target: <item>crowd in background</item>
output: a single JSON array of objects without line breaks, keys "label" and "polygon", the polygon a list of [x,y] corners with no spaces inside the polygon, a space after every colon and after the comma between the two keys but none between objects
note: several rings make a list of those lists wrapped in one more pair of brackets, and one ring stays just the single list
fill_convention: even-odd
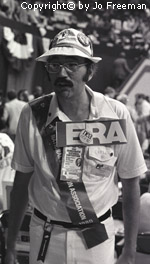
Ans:
[{"label": "crowd in background", "polygon": [[15,90],[11,90],[7,92],[7,96],[5,97],[4,98],[2,93],[0,93],[0,211],[4,209],[6,209],[6,205],[7,201],[5,201],[4,196],[4,189],[3,189],[5,181],[8,182],[12,183],[14,179],[15,173],[15,172],[11,167],[11,162],[13,154],[14,148],[14,144],[17,127],[21,112],[26,103],[43,95],[43,90],[41,86],[36,86],[33,94],[29,94],[28,90],[22,89],[17,93]]},{"label": "crowd in background", "polygon": [[107,87],[103,93],[107,96],[115,99],[126,105],[127,108],[131,116],[132,120],[134,123],[135,127],[139,140],[143,153],[146,159],[150,159],[150,96],[142,93],[137,93],[135,96],[135,102],[134,107],[131,106],[129,101],[130,99],[128,95],[120,93],[122,94],[117,93],[115,89],[112,87]]},{"label": "crowd in background", "polygon": [[0,97],[0,132],[4,132],[9,135],[12,140],[14,141],[17,127],[20,115],[23,108],[26,103],[43,95],[43,90],[41,86],[36,86],[34,91],[33,94],[29,94],[28,90],[22,89],[17,93],[15,90],[11,90],[7,92],[7,96],[5,99],[1,93]]},{"label": "crowd in background", "polygon": [[[89,34],[94,44],[98,45],[102,42],[110,47],[117,46],[122,48],[126,50],[134,49],[148,52],[150,48],[150,4],[148,0],[145,0],[144,3],[146,5],[146,9],[141,10],[135,9],[124,9],[118,10],[117,8],[113,9],[113,8],[106,9],[106,1],[102,0],[96,2],[101,4],[102,8],[100,9],[97,8],[93,9],[95,6],[95,2],[81,0],[80,2],[84,5],[85,3],[90,5],[87,12],[85,8],[79,10],[78,0],[73,1],[76,7],[74,10],[70,11],[66,9],[53,11],[52,8],[42,9],[43,10],[23,9],[21,6],[22,1],[18,0],[0,0],[0,15],[22,22],[26,24],[33,25],[37,26],[42,36],[46,34],[47,30],[54,31],[63,29],[69,27],[73,27],[78,29],[82,29],[84,33]],[[57,3],[54,0],[50,1],[46,0],[42,1],[31,0],[27,0],[26,2],[33,5],[35,3],[40,4],[38,3],[46,4],[50,3],[51,5]],[[137,0],[126,0],[122,3],[127,4],[131,3],[136,5],[140,3],[143,4],[143,1]],[[70,1],[64,0],[59,0],[59,4],[68,2]],[[121,3],[123,2],[117,1],[111,3]]]}]

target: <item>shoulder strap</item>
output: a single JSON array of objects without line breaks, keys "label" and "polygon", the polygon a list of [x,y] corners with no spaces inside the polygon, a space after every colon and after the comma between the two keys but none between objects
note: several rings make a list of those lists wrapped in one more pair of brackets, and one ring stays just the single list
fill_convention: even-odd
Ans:
[{"label": "shoulder strap", "polygon": [[50,94],[45,96],[32,101],[32,102],[29,103],[30,106],[32,110],[32,112],[36,120],[36,123],[38,128],[41,134],[42,131],[42,129],[45,125],[47,120],[47,117],[49,109],[50,104],[53,96]]},{"label": "shoulder strap", "polygon": [[59,178],[61,161],[62,153],[62,149],[57,149],[55,146],[56,137],[55,128],[55,124],[57,120],[57,118],[50,124],[46,127],[46,125],[47,117],[50,105],[53,95],[51,94],[49,95],[48,95],[33,101],[29,104],[32,110],[32,112],[35,118],[37,127],[42,138],[49,166],[49,167],[56,179],[58,179]]}]

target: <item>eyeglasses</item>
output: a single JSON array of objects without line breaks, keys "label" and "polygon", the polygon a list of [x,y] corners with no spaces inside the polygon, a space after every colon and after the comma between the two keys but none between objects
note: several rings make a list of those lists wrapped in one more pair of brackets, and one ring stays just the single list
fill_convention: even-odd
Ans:
[{"label": "eyeglasses", "polygon": [[66,71],[70,72],[74,72],[78,70],[79,67],[87,65],[87,63],[77,64],[79,63],[73,62],[70,62],[62,64],[56,63],[49,63],[45,65],[46,69],[49,73],[56,73],[60,71],[60,68],[64,67],[66,70]]}]

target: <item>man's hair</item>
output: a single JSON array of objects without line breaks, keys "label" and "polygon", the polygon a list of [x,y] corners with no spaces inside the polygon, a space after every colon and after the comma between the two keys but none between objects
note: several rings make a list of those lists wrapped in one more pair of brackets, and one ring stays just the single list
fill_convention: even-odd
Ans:
[{"label": "man's hair", "polygon": [[119,94],[116,99],[121,102],[125,104],[127,104],[128,100],[128,95],[126,94]]},{"label": "man's hair", "polygon": [[19,90],[17,94],[17,98],[21,101],[29,102],[27,101],[29,101],[28,94],[28,90],[26,89],[22,89],[20,90]]},{"label": "man's hair", "polygon": [[93,75],[97,72],[98,66],[98,64],[94,63],[88,59],[85,58],[85,61],[87,61],[87,67],[89,67],[93,66]]},{"label": "man's hair", "polygon": [[17,96],[16,91],[15,90],[11,90],[7,92],[7,96],[9,100],[12,100],[16,98]]},{"label": "man's hair", "polygon": [[104,94],[114,93],[114,95],[116,91],[115,90],[113,87],[108,86],[104,91]]},{"label": "man's hair", "polygon": [[137,95],[136,93],[136,97],[137,101],[139,99],[146,99],[146,95],[142,93],[138,93]]},{"label": "man's hair", "polygon": [[[85,58],[85,63],[87,63],[87,72],[92,66],[93,70],[93,74],[92,79],[93,77],[96,73],[98,68],[98,64],[94,63],[88,59]],[[84,79],[85,82],[88,82],[88,80]],[[87,75],[87,77],[88,77],[88,76]]]}]

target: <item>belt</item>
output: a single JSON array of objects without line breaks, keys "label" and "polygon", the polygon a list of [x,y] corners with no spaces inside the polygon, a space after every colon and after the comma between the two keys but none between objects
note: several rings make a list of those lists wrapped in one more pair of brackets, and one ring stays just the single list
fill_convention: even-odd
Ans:
[{"label": "belt", "polygon": [[[71,223],[61,221],[51,220],[50,219],[50,223],[53,224],[59,225],[64,227],[67,228],[73,228],[78,227],[78,228],[82,226],[80,225],[75,225]],[[45,222],[48,220],[47,216],[46,216],[40,212],[40,211],[35,208],[34,209],[34,215],[36,216]],[[98,218],[100,222],[101,222],[105,220],[109,217],[110,217],[111,213],[111,212],[110,208],[107,212]],[[85,227],[87,226],[88,227],[94,224],[84,224],[84,228]]]},{"label": "belt", "polygon": [[[34,209],[34,215],[36,216],[45,222],[44,229],[44,231],[42,241],[39,252],[37,260],[41,260],[44,262],[46,254],[50,240],[52,228],[53,228],[53,225],[50,227],[51,224],[59,225],[63,227],[68,229],[71,228],[76,228],[80,229],[82,233],[88,248],[90,248],[96,245],[105,241],[108,237],[105,228],[104,224],[96,225],[93,224],[75,225],[73,223],[69,223],[61,221],[49,220],[47,216],[43,215],[40,211],[35,208]],[[98,231],[98,237],[100,232],[101,233],[102,236],[102,240],[97,242],[97,236],[96,239],[92,238],[92,244],[88,242],[89,240],[89,236],[91,235],[91,231]],[[100,222],[106,220],[111,214],[111,210],[109,209],[105,214],[98,218]],[[99,228],[98,228],[94,230],[93,227],[96,227],[94,226],[100,227],[100,231]],[[93,243],[94,241],[94,245]]]}]

